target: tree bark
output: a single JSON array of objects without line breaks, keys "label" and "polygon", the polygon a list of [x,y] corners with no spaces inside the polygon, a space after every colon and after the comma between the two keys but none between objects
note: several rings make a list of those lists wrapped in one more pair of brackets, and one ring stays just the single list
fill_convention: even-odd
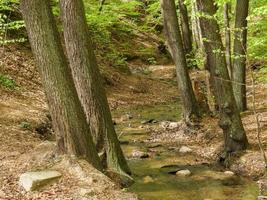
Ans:
[{"label": "tree bark", "polygon": [[196,46],[196,49],[201,50],[199,51],[203,52],[204,46],[203,44],[201,30],[199,21],[199,17],[197,15],[197,6],[195,0],[191,0],[192,8],[192,15],[191,19],[192,23],[192,30],[194,42]]},{"label": "tree bark", "polygon": [[234,47],[233,54],[234,52],[233,70],[232,74],[233,86],[234,93],[237,104],[239,111],[244,111],[247,109],[246,94],[246,60],[247,38],[247,21],[246,19],[248,15],[249,1],[250,0],[237,0],[236,2],[235,19],[235,30]]},{"label": "tree bark", "polygon": [[186,54],[190,54],[192,51],[192,33],[190,28],[189,21],[188,13],[186,5],[184,4],[184,0],[179,0],[179,4],[180,16],[181,26],[183,42],[185,51]]},{"label": "tree bark", "polygon": [[186,122],[190,122],[193,118],[199,116],[199,108],[192,87],[189,75],[188,73],[184,49],[182,44],[182,40],[178,22],[177,13],[176,14],[175,4],[174,0],[161,0],[161,5],[164,23],[165,33],[172,57],[176,66],[178,85],[182,98],[184,118]]},{"label": "tree bark", "polygon": [[69,60],[77,92],[85,112],[91,131],[93,134],[98,151],[106,152],[106,161],[105,165],[110,169],[115,171],[120,174],[125,173],[129,174],[131,173],[120,146],[114,127],[107,99],[103,85],[101,75],[96,60],[91,39],[89,34],[85,16],[84,7],[82,0],[61,0],[60,3],[61,12],[64,30],[64,35],[67,53]]},{"label": "tree bark", "polygon": [[52,13],[51,9],[49,5],[49,1],[37,0],[21,0],[21,8],[32,49],[37,62],[45,91],[47,96],[48,104],[52,118],[54,131],[57,133],[57,141],[61,150],[67,153],[76,155],[85,159],[95,167],[100,170],[102,170],[102,166],[95,147],[90,131],[88,124],[87,126],[86,118],[81,105],[72,79],[71,72],[64,55],[59,36]]},{"label": "tree bark", "polygon": [[225,32],[225,44],[226,60],[228,71],[230,77],[231,79],[232,69],[231,52],[231,39],[230,22],[230,18],[229,13],[231,9],[231,4],[229,3],[225,3],[224,6],[224,14]]},{"label": "tree bark", "polygon": [[218,104],[220,117],[219,125],[223,129],[224,135],[225,144],[224,153],[222,158],[228,160],[227,157],[230,153],[245,149],[248,145],[247,137],[246,136],[240,116],[239,112],[236,105],[230,80],[226,64],[225,55],[220,33],[219,26],[214,16],[216,12],[214,1],[210,0],[197,0],[197,4],[198,10],[202,13],[200,19],[200,23],[203,36],[204,40],[204,45],[207,56],[207,61],[210,68],[210,72],[213,80],[212,82],[215,94],[216,102]]}]

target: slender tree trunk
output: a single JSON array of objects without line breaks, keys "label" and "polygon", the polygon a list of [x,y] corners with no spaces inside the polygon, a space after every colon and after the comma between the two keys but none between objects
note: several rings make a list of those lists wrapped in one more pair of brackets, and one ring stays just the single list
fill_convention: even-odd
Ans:
[{"label": "slender tree trunk", "polygon": [[186,54],[190,54],[192,51],[192,33],[190,28],[189,21],[188,13],[186,5],[184,4],[184,0],[179,0],[180,19],[181,23],[182,35],[183,41],[185,52]]},{"label": "slender tree trunk", "polygon": [[21,0],[21,9],[24,18],[32,49],[36,59],[42,79],[48,102],[49,107],[52,117],[53,127],[58,136],[58,143],[61,150],[74,155],[85,158],[90,163],[98,169],[101,170],[102,168],[90,131],[88,124],[87,126],[86,118],[79,100],[72,78],[70,68],[69,68],[60,43],[59,33],[56,29],[55,21],[52,14],[51,9],[49,5],[49,1],[39,0]]},{"label": "slender tree trunk", "polygon": [[247,21],[246,19],[248,15],[249,1],[250,0],[236,0],[235,21],[235,30],[234,47],[233,54],[234,52],[233,73],[232,71],[233,88],[235,97],[239,111],[244,111],[247,109],[246,94],[246,60],[247,38]]},{"label": "slender tree trunk", "polygon": [[199,108],[192,87],[189,75],[188,73],[184,49],[182,44],[182,40],[176,13],[175,4],[174,0],[161,0],[161,5],[163,17],[165,32],[169,48],[173,59],[176,66],[178,85],[182,98],[184,113],[184,118],[186,122],[190,122],[194,116],[199,116]]},{"label": "slender tree trunk", "polygon": [[64,30],[64,35],[67,53],[69,60],[71,69],[78,95],[84,109],[92,133],[93,133],[98,151],[104,151],[107,157],[106,164],[108,168],[117,172],[120,174],[125,173],[130,174],[130,170],[123,154],[115,131],[104,88],[102,84],[103,83],[96,60],[85,17],[84,6],[82,0],[61,0],[60,2],[61,12]]},{"label": "slender tree trunk", "polygon": [[220,119],[219,126],[223,129],[225,142],[225,150],[223,155],[222,153],[222,158],[228,160],[226,156],[233,152],[247,148],[248,143],[247,139],[240,116],[236,105],[230,80],[226,64],[225,55],[223,46],[220,34],[219,26],[214,16],[216,12],[214,1],[210,0],[197,0],[198,9],[202,14],[203,17],[200,17],[200,23],[202,31],[203,37],[205,39],[204,43],[205,49],[207,56],[207,61],[210,68],[210,73],[213,78],[212,85],[214,89],[216,101],[218,105],[220,114]]},{"label": "slender tree trunk", "polygon": [[230,18],[229,14],[231,9],[231,4],[229,3],[225,3],[224,6],[224,13],[225,31],[225,37],[226,59],[227,66],[230,77],[231,79],[232,69],[231,52],[231,39],[230,22]]},{"label": "slender tree trunk", "polygon": [[194,42],[196,46],[196,50],[197,49],[203,52],[202,48],[203,50],[204,48],[202,38],[201,30],[199,21],[199,17],[197,15],[197,6],[195,0],[191,0],[192,6],[192,15],[191,19],[192,23],[192,30]]}]

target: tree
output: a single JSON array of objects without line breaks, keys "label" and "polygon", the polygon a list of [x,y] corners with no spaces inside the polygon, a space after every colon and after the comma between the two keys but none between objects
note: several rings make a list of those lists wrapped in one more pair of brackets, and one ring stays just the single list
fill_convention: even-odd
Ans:
[{"label": "tree", "polygon": [[235,97],[239,111],[244,111],[247,109],[246,94],[246,60],[247,38],[247,20],[249,4],[249,0],[237,0],[236,2],[235,17],[235,27],[234,48],[233,52],[234,56],[233,67],[232,77],[233,83],[233,88]]},{"label": "tree", "polygon": [[49,1],[37,0],[21,0],[21,8],[32,49],[41,75],[48,102],[48,105],[51,113],[54,129],[57,134],[57,140],[59,148],[61,151],[81,157],[85,159],[95,167],[102,171],[102,167],[89,128],[86,121],[86,117],[84,113],[73,82],[70,69],[66,60],[60,41],[59,34],[56,28],[55,22],[49,5]]},{"label": "tree", "polygon": [[230,18],[229,14],[231,9],[231,3],[228,2],[224,4],[224,15],[225,33],[225,37],[226,59],[227,66],[230,78],[231,78],[232,73],[232,69],[231,52],[231,37],[230,22]]},{"label": "tree", "polygon": [[[191,11],[192,9],[192,17],[191,15],[192,27],[193,39],[197,49],[201,51],[202,51],[203,48],[204,48],[203,45],[202,39],[200,26],[199,21],[199,17],[197,15],[197,6],[195,0],[191,0],[192,7]],[[202,53],[204,52],[200,52]]]},{"label": "tree", "polygon": [[180,31],[178,21],[174,0],[161,0],[161,4],[163,19],[164,23],[165,33],[172,57],[176,66],[178,85],[182,98],[184,118],[186,122],[190,122],[194,117],[199,117],[199,108],[192,87],[189,75],[187,69],[185,54],[184,50]]},{"label": "tree", "polygon": [[129,174],[131,173],[120,146],[114,127],[106,96],[98,66],[97,65],[96,58],[93,51],[93,47],[88,30],[85,16],[84,7],[82,0],[78,0],[74,1],[70,0],[61,0],[60,3],[61,13],[63,24],[66,49],[73,77],[78,95],[84,109],[91,131],[93,134],[98,152],[102,151],[106,153],[106,163],[107,167],[121,174],[125,173]]},{"label": "tree", "polygon": [[192,34],[189,23],[189,20],[187,8],[184,2],[184,0],[179,0],[179,6],[180,16],[181,26],[183,42],[185,51],[186,54],[190,54],[192,51]]},{"label": "tree", "polygon": [[213,80],[212,82],[212,86],[215,93],[216,103],[218,104],[219,110],[220,119],[219,124],[223,130],[224,134],[224,139],[225,143],[224,152],[221,157],[226,163],[228,160],[228,156],[230,153],[245,149],[248,145],[247,138],[243,126],[239,112],[235,102],[231,83],[229,79],[224,50],[220,34],[219,26],[215,17],[214,16],[216,12],[216,7],[214,1],[208,0],[197,0],[197,6],[200,13],[200,23],[201,29],[203,36],[204,41],[204,45],[207,56],[207,62],[210,67],[210,73]]}]

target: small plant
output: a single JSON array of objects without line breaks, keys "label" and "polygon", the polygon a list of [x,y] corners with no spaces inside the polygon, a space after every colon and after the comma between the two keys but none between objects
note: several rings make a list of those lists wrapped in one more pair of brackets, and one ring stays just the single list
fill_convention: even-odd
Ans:
[{"label": "small plant", "polygon": [[23,121],[22,123],[21,121],[20,127],[23,129],[28,130],[32,130],[32,126],[29,122]]},{"label": "small plant", "polygon": [[0,74],[0,86],[2,86],[7,89],[14,90],[15,90],[17,86],[14,80],[5,75]]},{"label": "small plant", "polygon": [[148,63],[152,65],[158,64],[157,63],[157,62],[155,58],[153,57],[151,57],[147,59]]}]

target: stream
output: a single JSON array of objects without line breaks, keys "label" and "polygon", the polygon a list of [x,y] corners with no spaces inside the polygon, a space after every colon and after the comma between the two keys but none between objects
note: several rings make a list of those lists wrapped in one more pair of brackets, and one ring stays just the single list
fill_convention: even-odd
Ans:
[{"label": "stream", "polygon": [[[235,175],[231,176],[227,175],[223,170],[214,164],[204,163],[196,163],[197,158],[193,152],[184,154],[179,152],[179,144],[175,147],[162,143],[156,143],[148,142],[150,135],[147,128],[157,128],[160,121],[178,121],[180,117],[181,109],[178,102],[151,106],[140,106],[129,108],[115,110],[112,117],[118,118],[122,116],[127,116],[126,119],[122,119],[116,126],[117,133],[120,137],[121,145],[125,155],[129,159],[128,162],[132,171],[135,182],[127,191],[137,193],[141,200],[253,200],[257,199],[258,193],[258,188],[256,183],[251,180],[241,177]],[[141,159],[131,159],[132,152],[136,150],[149,153],[150,157]],[[191,170],[191,175],[185,177],[177,176],[174,171],[186,169]],[[144,124],[145,120],[155,119],[157,123],[150,123]],[[174,173],[170,173],[173,169]]]}]

